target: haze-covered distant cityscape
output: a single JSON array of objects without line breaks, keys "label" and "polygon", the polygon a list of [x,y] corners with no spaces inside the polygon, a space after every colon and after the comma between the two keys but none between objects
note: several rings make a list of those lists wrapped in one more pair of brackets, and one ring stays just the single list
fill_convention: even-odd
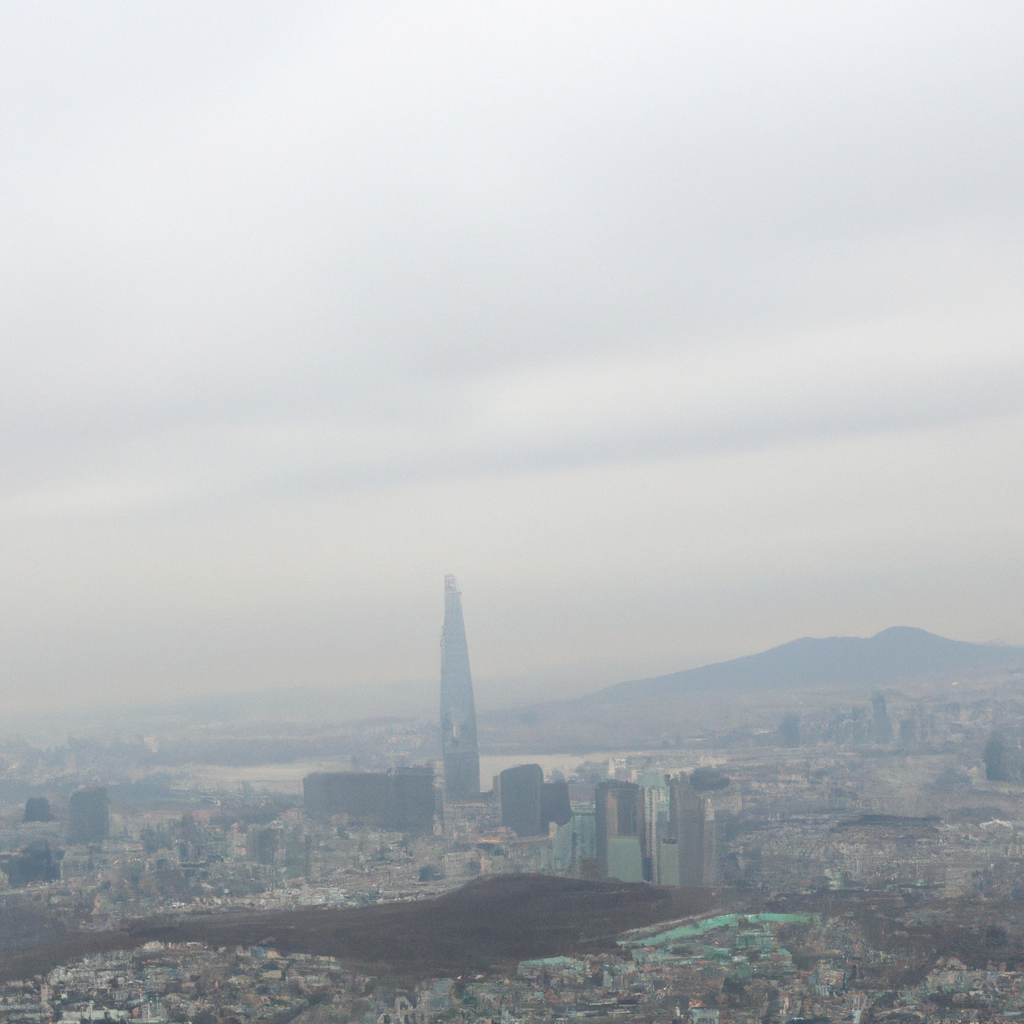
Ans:
[{"label": "haze-covered distant cityscape", "polygon": [[451,3],[0,1],[0,1024],[809,1024],[1017,1023],[1024,1015],[1024,167],[1024,6],[1011,0],[868,3]]},{"label": "haze-covered distant cityscape", "polygon": [[[719,1020],[1003,1018],[1021,1012],[1024,878],[1024,648],[956,642],[916,629],[896,626],[871,638],[803,639],[755,656],[477,719],[461,593],[450,575],[444,581],[438,713],[428,719],[384,715],[339,728],[262,720],[44,747],[9,741],[2,747],[2,939],[3,1015],[10,1020],[219,1020],[494,1019],[533,1021],[570,1017]],[[713,725],[713,704],[726,702],[732,713]]]}]

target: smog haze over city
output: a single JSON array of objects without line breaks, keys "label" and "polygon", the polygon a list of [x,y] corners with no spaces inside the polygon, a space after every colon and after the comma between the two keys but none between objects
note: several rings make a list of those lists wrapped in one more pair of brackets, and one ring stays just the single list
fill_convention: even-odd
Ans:
[{"label": "smog haze over city", "polygon": [[583,1016],[598,1024],[767,1024],[1017,1020],[1024,1015],[1024,69],[1020,3],[73,3],[0,1],[0,354],[4,369],[0,510],[0,1024],[552,1024]]},{"label": "smog haze over city", "polygon": [[66,700],[99,705],[306,685],[346,694],[361,715],[392,698],[407,703],[437,676],[437,582],[449,571],[473,591],[474,667],[481,705],[495,708],[755,653],[799,636],[871,635],[891,625],[915,625],[956,639],[1021,643],[1023,347],[1021,343],[1021,12],[1016,4],[683,5],[11,4],[3,5],[1,112],[5,474],[2,481],[4,700],[16,712]]}]

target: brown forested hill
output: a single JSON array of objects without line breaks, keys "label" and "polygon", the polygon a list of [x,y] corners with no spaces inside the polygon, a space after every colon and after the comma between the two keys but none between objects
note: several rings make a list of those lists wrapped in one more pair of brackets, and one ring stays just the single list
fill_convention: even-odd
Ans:
[{"label": "brown forested hill", "polygon": [[332,956],[371,973],[417,977],[465,974],[511,967],[519,960],[580,953],[609,947],[617,935],[629,929],[711,910],[721,899],[717,890],[669,888],[612,881],[596,882],[537,875],[512,875],[481,879],[431,900],[381,904],[358,908],[314,908],[256,913],[192,914],[134,921],[118,932],[69,934],[63,941],[0,960],[0,979],[34,975],[73,958],[105,950],[134,948],[150,941],[178,942],[199,941],[213,945],[269,945],[283,952],[302,952]]}]

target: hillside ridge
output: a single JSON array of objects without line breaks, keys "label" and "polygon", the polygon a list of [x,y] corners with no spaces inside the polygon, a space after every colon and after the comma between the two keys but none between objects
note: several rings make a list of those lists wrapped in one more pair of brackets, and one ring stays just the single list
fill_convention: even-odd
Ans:
[{"label": "hillside ridge", "polygon": [[596,692],[594,696],[605,699],[628,695],[635,699],[639,688],[650,695],[674,691],[688,684],[715,683],[737,689],[779,685],[884,685],[905,679],[958,671],[969,672],[1024,665],[1024,647],[953,640],[915,627],[893,626],[868,637],[839,636],[822,638],[802,637],[759,653],[658,676],[617,683]]},{"label": "hillside ridge", "polygon": [[619,682],[582,697],[571,697],[480,714],[481,747],[489,753],[592,751],[634,748],[677,742],[676,737],[707,729],[729,728],[752,716],[772,729],[779,724],[784,702],[807,707],[837,701],[866,701],[873,692],[974,680],[988,682],[1024,671],[1024,647],[953,640],[916,627],[895,626],[868,637],[802,637],[759,653],[658,676]]}]

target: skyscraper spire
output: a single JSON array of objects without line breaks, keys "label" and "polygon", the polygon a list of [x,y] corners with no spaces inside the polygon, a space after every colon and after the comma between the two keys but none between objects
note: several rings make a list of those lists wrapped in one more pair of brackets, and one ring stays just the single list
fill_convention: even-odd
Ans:
[{"label": "skyscraper spire", "polygon": [[441,648],[440,714],[446,797],[451,800],[469,799],[479,795],[479,757],[474,703],[466,637],[460,596],[454,576],[448,574],[445,578],[445,612]]}]

